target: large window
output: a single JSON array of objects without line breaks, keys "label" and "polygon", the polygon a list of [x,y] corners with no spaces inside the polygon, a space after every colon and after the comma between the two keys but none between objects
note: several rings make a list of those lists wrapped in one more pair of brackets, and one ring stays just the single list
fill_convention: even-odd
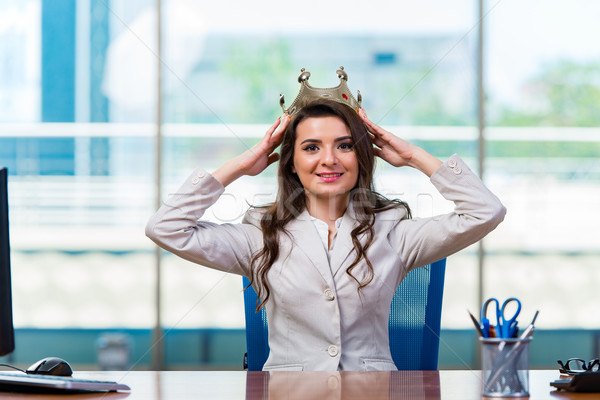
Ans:
[{"label": "large window", "polygon": [[[596,205],[600,192],[600,116],[594,111],[600,98],[600,60],[594,39],[600,32],[593,16],[600,11],[600,5],[592,1],[540,1],[528,2],[502,1],[489,14],[489,37],[486,48],[487,64],[489,143],[486,161],[486,176],[509,209],[508,217],[490,241],[490,253],[484,274],[486,294],[502,296],[516,295],[529,305],[529,313],[542,306],[546,318],[540,317],[539,328],[579,327],[598,328],[598,322],[587,317],[599,300],[600,273],[598,269],[600,212]],[[543,6],[543,18],[539,13]]]},{"label": "large window", "polygon": [[[314,86],[335,86],[338,81],[335,71],[343,65],[349,77],[349,88],[362,93],[364,106],[373,120],[444,159],[456,151],[477,171],[478,160],[477,77],[477,1],[399,1],[282,3],[272,0],[222,2],[163,0],[159,24],[155,0],[10,0],[0,3],[0,164],[9,166],[16,326],[23,327],[152,327],[156,319],[154,247],[142,232],[146,221],[155,209],[157,106],[162,110],[161,192],[164,199],[198,165],[210,171],[255,143],[280,113],[279,94],[283,92],[288,106],[297,94],[300,68],[308,69]],[[593,327],[599,297],[598,242],[600,179],[600,122],[595,107],[600,99],[600,63],[596,42],[600,28],[594,19],[600,8],[594,1],[484,1],[484,72],[486,92],[486,141],[484,180],[509,208],[505,222],[486,239],[482,272],[475,245],[448,259],[442,327],[471,328],[465,309],[477,310],[480,272],[485,296],[519,296],[530,314],[543,305],[539,327]],[[202,268],[162,252],[161,308],[164,327],[244,327],[241,278]],[[449,211],[453,207],[437,194],[424,176],[409,170],[398,170],[379,162],[377,184],[381,193],[408,201],[419,216]],[[276,187],[273,167],[259,177],[241,179],[233,184],[209,216],[216,221],[238,221],[247,205],[271,201]],[[162,97],[157,101],[158,56],[161,62]],[[157,46],[158,26],[162,27],[162,47]]]},{"label": "large window", "polygon": [[[279,94],[284,93],[287,105],[291,104],[299,89],[297,78],[302,67],[311,72],[310,83],[322,87],[338,85],[336,70],[342,65],[349,76],[348,84],[353,93],[360,89],[364,106],[373,120],[429,148],[440,157],[446,157],[458,150],[475,164],[476,112],[476,71],[473,59],[476,49],[476,31],[473,4],[469,1],[454,2],[451,6],[440,1],[426,3],[376,1],[369,4],[348,4],[342,8],[337,3],[310,2],[283,6],[275,0],[236,4],[235,12],[230,14],[228,3],[203,4],[201,8],[194,2],[168,2],[164,14],[165,37],[164,100],[165,119],[169,124],[164,150],[165,195],[178,187],[183,177],[199,165],[211,170],[255,143],[280,113]],[[164,314],[167,325],[194,326],[205,324],[223,326],[243,326],[241,278],[204,270],[172,256],[165,256]],[[379,162],[378,188],[383,194],[408,200],[419,216],[448,210],[448,205],[435,191],[425,177],[410,171],[398,171]],[[260,204],[274,199],[276,170],[272,167],[259,177],[243,178],[231,185],[211,216],[217,221],[238,221],[248,204]],[[476,259],[472,255],[453,269],[473,277],[471,295],[458,297],[464,311],[464,302],[476,303]],[[461,325],[464,321],[454,321],[451,326]]]},{"label": "large window", "polygon": [[0,163],[9,168],[9,180],[15,326],[20,327],[55,328],[60,327],[151,327],[155,320],[153,287],[155,278],[152,245],[143,236],[144,222],[153,209],[153,103],[144,104],[137,111],[140,117],[119,125],[111,110],[115,106],[104,86],[108,75],[108,47],[117,37],[115,21],[130,23],[142,8],[150,6],[150,2],[122,2],[121,8],[110,10],[105,1],[27,1],[4,1],[0,6]]}]

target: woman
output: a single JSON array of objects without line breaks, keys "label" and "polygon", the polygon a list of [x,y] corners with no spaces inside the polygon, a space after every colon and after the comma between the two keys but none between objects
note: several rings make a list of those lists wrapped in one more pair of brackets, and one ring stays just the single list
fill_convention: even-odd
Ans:
[{"label": "woman", "polygon": [[[358,114],[347,106],[333,101],[314,101],[303,108],[291,119],[286,115],[276,121],[257,145],[210,174],[199,168],[189,177],[177,193],[169,198],[148,223],[145,233],[161,247],[195,263],[249,277],[267,311],[270,353],[264,370],[396,370],[389,351],[388,320],[390,303],[397,286],[410,270],[448,256],[484,237],[503,220],[505,209],[499,201],[456,155],[443,163],[424,150],[393,135],[370,121],[363,110]],[[408,207],[402,202],[388,200],[372,191],[375,155],[396,167],[409,166],[422,171],[445,198],[455,202],[455,212],[430,218],[411,219]],[[280,158],[277,201],[270,205],[249,210],[242,224],[217,224],[199,221],[206,209],[217,201],[227,185],[244,175],[256,175]],[[281,144],[280,155],[274,151]]]}]

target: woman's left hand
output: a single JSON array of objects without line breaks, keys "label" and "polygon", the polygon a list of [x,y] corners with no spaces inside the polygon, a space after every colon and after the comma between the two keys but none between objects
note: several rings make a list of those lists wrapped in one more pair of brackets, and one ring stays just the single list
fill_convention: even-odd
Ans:
[{"label": "woman's left hand", "polygon": [[420,147],[414,145],[398,137],[382,128],[369,120],[364,110],[362,109],[358,112],[370,133],[373,145],[374,154],[395,167],[408,166],[418,169],[430,177],[442,163],[440,160],[430,154]]},{"label": "woman's left hand", "polygon": [[415,150],[415,146],[387,131],[369,120],[363,108],[359,112],[359,114],[365,123],[368,129],[371,134],[371,138],[374,145],[374,154],[386,161],[390,164],[397,167],[410,165],[409,164],[413,157]]}]

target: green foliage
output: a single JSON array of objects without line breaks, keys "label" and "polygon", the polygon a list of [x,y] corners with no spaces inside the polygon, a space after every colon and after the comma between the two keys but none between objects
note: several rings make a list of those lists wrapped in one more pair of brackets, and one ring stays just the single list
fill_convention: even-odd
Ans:
[{"label": "green foliage", "polygon": [[[246,41],[245,45],[233,43],[227,50],[227,54],[221,66],[224,73],[228,78],[240,91],[230,98],[231,106],[237,111],[231,114],[232,122],[243,123],[262,123],[269,122],[282,113],[279,103],[279,94],[286,90],[290,93],[296,93],[299,87],[290,88],[289,71],[296,69],[291,62],[291,53],[287,40],[273,39],[256,41],[253,45],[248,46]],[[291,103],[292,98],[287,101]]]},{"label": "green foliage", "polygon": [[487,155],[490,157],[529,157],[546,158],[550,157],[561,158],[600,158],[600,143],[570,142],[559,142],[545,141],[541,142],[533,141],[526,141],[522,142],[490,142],[486,148]]},{"label": "green foliage", "polygon": [[571,127],[588,127],[600,125],[600,114],[597,109],[600,102],[600,62],[585,64],[579,64],[575,62],[566,60],[562,60],[549,64],[545,70],[525,84],[522,91],[527,97],[527,108],[506,106],[502,107],[499,118],[492,124],[502,126],[548,126]]},{"label": "green foliage", "polygon": [[380,99],[374,105],[376,110],[388,110],[382,123],[405,125],[436,126],[463,126],[475,124],[475,116],[471,97],[465,97],[465,91],[464,82],[456,84],[456,88],[447,82],[456,82],[455,71],[439,69],[432,72],[427,66],[413,66],[406,64],[401,64],[393,74],[382,75],[374,89]]}]

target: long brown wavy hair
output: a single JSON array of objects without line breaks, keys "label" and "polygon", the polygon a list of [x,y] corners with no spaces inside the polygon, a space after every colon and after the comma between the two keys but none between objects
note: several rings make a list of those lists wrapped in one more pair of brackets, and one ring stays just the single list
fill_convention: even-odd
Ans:
[{"label": "long brown wavy hair", "polygon": [[[285,228],[287,224],[299,215],[306,207],[307,198],[299,178],[293,171],[294,149],[297,127],[304,119],[333,116],[341,119],[350,130],[359,171],[357,182],[350,194],[358,224],[351,232],[351,236],[356,256],[352,264],[346,269],[346,273],[357,283],[358,292],[372,281],[374,276],[373,266],[366,253],[372,243],[374,234],[373,226],[375,219],[375,213],[395,207],[405,207],[407,218],[410,218],[410,210],[407,204],[398,200],[390,200],[374,191],[373,184],[373,177],[375,166],[375,159],[372,142],[366,127],[358,114],[349,107],[337,102],[323,99],[314,101],[300,110],[292,119],[286,130],[280,149],[280,156],[278,175],[278,191],[275,202],[259,208],[263,211],[260,224],[263,234],[263,248],[252,257],[250,284],[254,284],[258,297],[256,310],[260,310],[270,298],[270,288],[267,276],[270,269],[279,256],[279,239],[282,233],[289,235]],[[362,259],[366,260],[367,270],[363,279],[359,280],[352,272]],[[364,244],[360,243],[359,236],[366,234]]]}]

